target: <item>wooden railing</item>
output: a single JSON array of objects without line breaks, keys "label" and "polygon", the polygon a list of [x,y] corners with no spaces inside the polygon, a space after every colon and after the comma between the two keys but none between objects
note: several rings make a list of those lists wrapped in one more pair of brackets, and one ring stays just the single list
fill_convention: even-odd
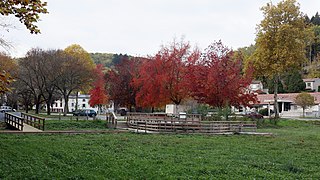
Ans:
[{"label": "wooden railing", "polygon": [[45,118],[43,118],[32,115],[24,113],[21,113],[21,116],[24,121],[24,123],[25,123],[38,129],[40,129],[44,131],[45,127]]},{"label": "wooden railing", "polygon": [[15,114],[11,114],[6,112],[5,115],[5,123],[6,123],[11,126],[21,131],[23,131],[23,127],[24,119],[22,117],[14,115]]},{"label": "wooden railing", "polygon": [[135,116],[135,114],[129,114],[127,121],[128,126],[136,130],[137,132],[142,131],[168,132],[183,133],[228,133],[251,132],[255,132],[257,127],[255,122],[251,121],[202,121],[200,115],[187,115],[182,118],[178,116],[166,117],[168,116],[156,116],[148,114],[143,115]]}]

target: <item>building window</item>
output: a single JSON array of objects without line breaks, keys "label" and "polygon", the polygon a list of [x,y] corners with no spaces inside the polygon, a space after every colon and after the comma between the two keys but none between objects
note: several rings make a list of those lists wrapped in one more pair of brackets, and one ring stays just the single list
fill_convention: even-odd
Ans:
[{"label": "building window", "polygon": [[83,99],[83,103],[84,102],[87,100]]},{"label": "building window", "polygon": [[82,104],[82,107],[85,108],[86,106],[86,104]]},{"label": "building window", "polygon": [[60,103],[60,107],[62,107],[62,103]]},{"label": "building window", "polygon": [[311,82],[307,82],[309,83],[306,83],[306,86],[310,88],[311,88]]},{"label": "building window", "polygon": [[243,112],[243,107],[239,107],[239,112]]},{"label": "building window", "polygon": [[58,107],[58,103],[55,103],[55,107]]},{"label": "building window", "polygon": [[74,107],[74,103],[71,103],[71,106]]}]

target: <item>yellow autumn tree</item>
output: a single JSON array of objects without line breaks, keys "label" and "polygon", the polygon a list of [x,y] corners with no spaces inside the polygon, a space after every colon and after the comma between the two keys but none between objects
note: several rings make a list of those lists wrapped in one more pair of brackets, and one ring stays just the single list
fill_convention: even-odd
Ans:
[{"label": "yellow autumn tree", "polygon": [[276,5],[269,3],[265,6],[261,8],[264,18],[258,26],[257,28],[256,45],[256,49],[251,60],[255,68],[256,75],[262,75],[274,80],[274,103],[275,117],[279,118],[277,97],[278,91],[278,83],[281,74],[290,70],[302,68],[300,67],[306,60],[306,50],[305,52],[306,45],[305,41],[306,35],[306,25],[304,21],[303,13],[300,12],[300,7],[296,0],[283,0]]},{"label": "yellow autumn tree", "polygon": [[2,94],[10,90],[10,84],[14,79],[14,78],[16,75],[17,65],[14,61],[14,60],[4,53],[0,53],[0,94]]}]

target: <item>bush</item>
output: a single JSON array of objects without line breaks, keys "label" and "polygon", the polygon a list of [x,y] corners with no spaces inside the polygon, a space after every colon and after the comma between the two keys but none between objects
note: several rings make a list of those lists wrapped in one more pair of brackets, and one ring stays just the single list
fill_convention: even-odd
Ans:
[{"label": "bush", "polygon": [[[259,114],[260,114],[264,116],[268,116],[269,115],[268,112],[268,108],[263,108],[265,109],[261,109],[259,110]],[[270,113],[272,114],[275,112],[272,110],[270,110]]]}]

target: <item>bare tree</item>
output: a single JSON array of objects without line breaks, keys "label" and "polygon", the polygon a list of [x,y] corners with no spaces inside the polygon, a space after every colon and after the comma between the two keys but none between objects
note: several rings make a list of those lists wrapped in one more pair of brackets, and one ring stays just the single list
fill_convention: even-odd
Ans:
[{"label": "bare tree", "polygon": [[78,58],[69,54],[65,53],[63,57],[60,58],[63,59],[63,65],[59,72],[59,78],[56,84],[56,86],[63,97],[65,102],[64,109],[64,115],[65,117],[68,111],[68,105],[69,97],[72,92],[77,92],[84,89],[85,87],[89,85],[90,86],[92,82],[93,72],[91,67],[87,66],[88,65]]},{"label": "bare tree", "polygon": [[42,50],[40,49],[32,49],[27,53],[26,57],[19,60],[19,65],[20,69],[18,79],[29,90],[32,94],[34,99],[34,103],[36,107],[36,114],[38,114],[40,109],[40,106],[43,101],[43,93],[45,85],[40,73],[40,69],[42,68],[43,64],[39,59],[42,55]]}]

